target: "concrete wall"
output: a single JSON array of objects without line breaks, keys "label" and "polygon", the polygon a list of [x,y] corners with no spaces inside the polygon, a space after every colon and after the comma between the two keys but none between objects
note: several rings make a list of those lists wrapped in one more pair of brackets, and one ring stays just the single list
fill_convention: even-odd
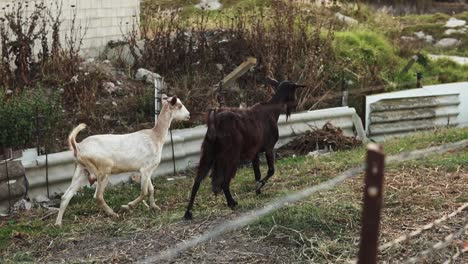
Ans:
[{"label": "concrete wall", "polygon": [[[334,125],[342,128],[347,135],[354,135],[353,128],[361,129],[360,133],[365,133],[362,129],[362,124],[354,124],[356,114],[354,108],[343,107],[335,108],[293,114],[287,123],[284,116],[280,117],[279,124],[280,138],[276,147],[278,147],[286,143],[296,136],[302,134],[306,131],[316,127],[321,128],[326,122],[330,122]],[[174,147],[176,163],[176,168],[178,171],[195,167],[199,160],[201,144],[206,132],[206,126],[199,126],[194,128],[173,131]],[[51,194],[64,192],[70,184],[75,166],[73,157],[71,151],[51,154],[48,156],[49,184]],[[35,197],[42,194],[43,195],[47,193],[46,188],[45,156],[35,156],[34,151],[23,153],[22,163],[26,169],[26,175],[30,184],[30,197]],[[167,175],[173,173],[172,150],[170,144],[170,138],[167,138],[163,150],[162,161],[153,176]],[[112,184],[124,181],[129,181],[130,173],[114,175],[110,178]]]},{"label": "concrete wall", "polygon": [[[370,137],[376,140],[382,140],[386,137],[405,134],[420,129],[428,129],[428,119],[434,125],[431,127],[448,125],[468,126],[468,82],[462,82],[458,83],[454,83],[426,86],[419,89],[414,89],[396,92],[373,95],[366,97],[366,134]],[[399,114],[400,118],[398,120],[380,121],[378,115],[382,115],[387,109],[389,113],[385,114],[389,119],[391,115]],[[389,104],[400,105],[401,107],[382,109],[378,106],[384,106]],[[404,125],[404,129],[400,126],[404,131],[396,131],[400,123]],[[383,123],[389,129],[379,131]],[[374,131],[371,130],[374,123]]]},{"label": "concrete wall", "polygon": [[[110,40],[118,40],[122,39],[122,32],[127,33],[131,28],[134,22],[139,20],[140,4],[140,0],[61,0],[63,4],[62,18],[64,22],[61,32],[64,39],[65,34],[69,34],[70,23],[75,11],[77,15],[76,25],[86,28],[86,33],[83,43],[83,55],[88,57],[93,56],[97,56],[103,49]],[[2,7],[8,9],[7,5],[12,5],[13,1],[9,0],[0,0],[0,17],[4,17]],[[53,13],[56,13],[55,0],[44,0],[46,4]],[[30,5],[26,13],[32,11],[32,5]],[[35,1],[29,1],[29,3],[33,3]]]}]

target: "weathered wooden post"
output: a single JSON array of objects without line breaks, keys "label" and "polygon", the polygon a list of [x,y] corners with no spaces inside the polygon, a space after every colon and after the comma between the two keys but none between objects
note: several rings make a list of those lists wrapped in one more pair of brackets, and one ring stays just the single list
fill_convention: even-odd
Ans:
[{"label": "weathered wooden post", "polygon": [[348,87],[347,83],[345,79],[344,74],[342,74],[341,78],[342,102],[342,106],[348,106],[348,95],[349,97]]},{"label": "weathered wooden post", "polygon": [[381,146],[372,143],[367,146],[367,165],[365,179],[364,198],[363,196],[364,202],[362,216],[362,220],[361,237],[358,264],[377,264],[377,252],[379,232],[380,216],[382,202],[384,173],[384,154]]},{"label": "weathered wooden post", "polygon": [[257,61],[257,59],[252,57],[248,57],[247,60],[242,63],[235,69],[225,77],[224,77],[220,83],[215,86],[215,89],[217,100],[220,106],[225,106],[224,89],[228,88],[229,89],[235,81],[237,79],[247,72],[249,69],[256,65]]}]

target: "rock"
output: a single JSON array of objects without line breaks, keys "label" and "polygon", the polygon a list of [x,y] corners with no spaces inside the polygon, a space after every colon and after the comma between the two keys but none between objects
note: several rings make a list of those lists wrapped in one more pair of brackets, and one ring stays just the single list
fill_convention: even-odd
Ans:
[{"label": "rock", "polygon": [[34,200],[35,201],[38,203],[47,203],[51,200],[49,198],[43,195],[39,195],[35,197]]},{"label": "rock", "polygon": [[201,0],[199,4],[195,5],[195,7],[206,10],[219,10],[222,6],[222,4],[217,0]]},{"label": "rock", "polygon": [[114,83],[112,82],[106,82],[103,84],[103,88],[110,94],[114,93],[117,89]]},{"label": "rock", "polygon": [[70,81],[74,83],[77,83],[78,81],[78,75],[76,75],[72,77]]},{"label": "rock", "polygon": [[444,38],[440,40],[435,44],[436,47],[443,48],[450,48],[456,46],[460,44],[460,40],[453,38]]},{"label": "rock", "polygon": [[10,95],[13,94],[13,90],[8,89],[7,91],[6,89],[6,95]]},{"label": "rock", "polygon": [[460,20],[456,18],[453,17],[449,19],[445,25],[445,27],[449,28],[453,28],[465,26],[466,25],[466,21],[464,20]]},{"label": "rock", "polygon": [[28,201],[25,199],[21,199],[21,200],[15,203],[13,207],[14,209],[14,211],[29,211],[32,207],[32,203]]},{"label": "rock", "polygon": [[409,36],[401,36],[401,40],[406,41],[414,41],[417,39],[415,37]]},{"label": "rock", "polygon": [[310,152],[306,155],[310,157],[317,158],[319,156],[328,154],[330,153],[329,150],[325,149],[322,149],[318,150],[311,152]]},{"label": "rock", "polygon": [[468,31],[467,28],[454,29],[450,28],[451,29],[447,29],[444,33],[446,35],[451,35],[457,33],[463,34],[467,32]]},{"label": "rock", "polygon": [[112,103],[113,106],[117,107],[117,104],[114,100]]},{"label": "rock", "polygon": [[429,35],[427,35],[422,31],[417,31],[419,32],[415,32],[414,34],[419,40],[423,40],[428,43],[433,43],[434,41],[434,40],[433,36]]},{"label": "rock", "polygon": [[348,16],[346,16],[338,12],[335,15],[336,18],[340,21],[348,25],[357,25],[358,23],[359,22],[355,19]]},{"label": "rock", "polygon": [[157,79],[159,80],[163,78],[158,74],[142,68],[141,68],[137,70],[135,77],[136,80],[139,80],[144,81],[148,83],[154,84],[154,80]]},{"label": "rock", "polygon": [[[112,61],[120,61],[132,67],[135,63],[135,59],[131,52],[130,48],[128,44],[124,42],[109,42],[107,47],[103,55],[105,59],[103,62],[106,63]],[[144,48],[145,43],[143,39],[136,42],[136,48],[135,50],[137,58],[140,59],[142,55],[140,51]]]},{"label": "rock", "polygon": [[423,31],[418,31],[420,32],[416,32],[413,34],[417,36],[416,37],[420,39],[424,39],[426,35],[425,34]]},{"label": "rock", "polygon": [[435,41],[433,36],[431,35],[426,35],[425,37],[425,41],[428,43],[433,43]]},{"label": "rock", "polygon": [[103,119],[106,120],[110,120],[111,119],[110,115],[107,115],[107,114],[103,116]]},{"label": "rock", "polygon": [[85,64],[91,64],[95,62],[95,58],[89,58],[85,60]]}]

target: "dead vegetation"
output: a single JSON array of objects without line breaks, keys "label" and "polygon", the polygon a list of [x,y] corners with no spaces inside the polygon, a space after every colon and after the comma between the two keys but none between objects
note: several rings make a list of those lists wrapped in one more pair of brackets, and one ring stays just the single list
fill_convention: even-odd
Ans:
[{"label": "dead vegetation", "polygon": [[305,155],[311,152],[322,150],[328,150],[332,151],[347,150],[355,148],[362,144],[362,141],[353,136],[345,136],[341,128],[333,126],[331,123],[327,122],[321,129],[317,128],[308,131],[302,135],[298,136],[293,140],[280,148],[278,151],[281,153],[296,153],[300,155]]},{"label": "dead vegetation", "polygon": [[[146,6],[142,15],[142,34],[146,42],[140,52],[142,56],[136,57],[137,65],[161,74],[170,85],[171,92],[181,94],[191,112],[204,112],[215,104],[212,86],[217,83],[248,57],[255,57],[258,62],[257,67],[240,78],[237,84],[240,92],[234,92],[227,88],[227,106],[238,106],[241,101],[250,105],[260,101],[265,101],[272,93],[264,85],[267,76],[273,76],[277,79],[296,81],[313,85],[302,91],[297,109],[305,109],[314,103],[315,96],[335,88],[333,82],[340,67],[332,51],[334,24],[333,20],[301,8],[289,2],[281,1],[272,1],[270,6],[260,6],[250,9],[238,9],[218,12],[198,11],[188,18],[183,15],[182,10],[162,10],[157,6]],[[201,99],[207,102],[200,105]]]}]

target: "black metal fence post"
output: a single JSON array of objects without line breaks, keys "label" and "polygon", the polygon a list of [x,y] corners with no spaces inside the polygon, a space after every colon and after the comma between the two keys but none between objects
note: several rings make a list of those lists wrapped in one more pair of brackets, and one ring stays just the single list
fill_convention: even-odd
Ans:
[{"label": "black metal fence post", "polygon": [[380,216],[382,202],[384,173],[384,156],[382,147],[376,144],[369,144],[367,148],[367,165],[365,178],[364,199],[362,218],[361,239],[360,244],[358,264],[377,264],[377,252],[379,232]]},{"label": "black metal fence post", "polygon": [[422,88],[422,80],[423,76],[421,72],[417,72],[419,73],[416,73],[417,80],[416,87],[418,88]]},{"label": "black metal fence post", "polygon": [[[46,175],[46,180],[47,198],[50,198],[49,181],[48,168],[48,140],[46,140],[47,142],[44,142],[44,137],[47,131],[48,130],[42,126],[44,126],[45,118],[46,118],[44,115],[40,114],[38,108],[36,108],[35,124],[36,128],[35,130],[36,136],[36,145],[37,155],[45,155],[46,162],[45,163]],[[41,151],[41,144],[43,144],[44,151]]]},{"label": "black metal fence post", "polygon": [[10,213],[12,209],[12,205],[11,200],[12,199],[11,194],[10,180],[8,166],[8,160],[11,158],[8,153],[9,152],[8,149],[4,149],[4,155],[5,161],[4,159],[5,165],[5,170],[7,183],[8,193],[8,205],[9,205],[8,209],[8,213]]}]

